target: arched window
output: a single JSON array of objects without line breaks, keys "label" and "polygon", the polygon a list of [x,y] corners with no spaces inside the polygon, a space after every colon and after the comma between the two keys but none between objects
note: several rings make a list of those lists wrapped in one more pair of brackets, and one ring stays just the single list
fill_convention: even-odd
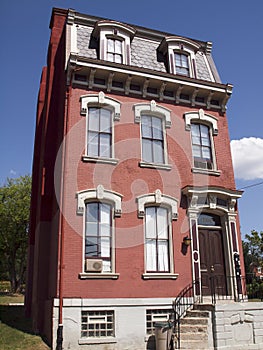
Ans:
[{"label": "arched window", "polygon": [[81,278],[118,278],[118,274],[115,273],[115,218],[121,216],[121,195],[115,192],[105,190],[101,184],[96,189],[80,191],[77,195],[78,206],[77,213],[84,216],[83,252],[83,271],[80,275]]},{"label": "arched window", "polygon": [[220,175],[220,173],[217,169],[215,153],[214,147],[213,136],[217,136],[218,132],[217,119],[213,116],[206,114],[201,108],[199,111],[193,112],[188,112],[184,114],[185,122],[185,127],[187,131],[191,131],[192,154],[193,158],[193,166],[192,171],[195,172],[208,173],[214,175]]},{"label": "arched window", "polygon": [[160,190],[156,190],[155,193],[143,195],[137,198],[138,208],[138,218],[144,218],[145,255],[145,272],[143,275],[143,279],[154,278],[171,278],[173,279],[178,277],[178,275],[174,273],[173,250],[172,233],[172,220],[177,220],[177,200],[173,197],[162,194]]},{"label": "arched window", "polygon": [[168,163],[168,158],[166,142],[166,134],[165,129],[171,127],[171,119],[169,110],[161,106],[157,105],[153,99],[150,103],[139,103],[134,105],[135,117],[135,122],[140,123],[141,129],[141,156],[142,160],[140,163],[140,167],[146,167],[159,168],[163,169],[170,170],[171,168]]},{"label": "arched window", "polygon": [[89,95],[81,96],[81,114],[86,116],[86,138],[85,155],[81,158],[85,161],[102,162],[116,164],[117,160],[115,159],[114,144],[114,122],[120,120],[120,102],[114,99],[107,97],[102,91],[96,95]]}]

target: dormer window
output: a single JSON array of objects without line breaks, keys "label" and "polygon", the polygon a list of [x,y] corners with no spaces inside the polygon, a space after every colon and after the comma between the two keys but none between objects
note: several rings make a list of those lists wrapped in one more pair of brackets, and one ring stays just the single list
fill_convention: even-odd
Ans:
[{"label": "dormer window", "polygon": [[99,59],[116,63],[125,64],[130,64],[131,57],[130,56],[130,45],[133,38],[135,34],[135,29],[128,25],[113,21],[100,21],[96,23],[93,33],[93,35],[99,42]]},{"label": "dormer window", "polygon": [[175,52],[174,54],[175,68],[176,74],[178,74],[186,76],[190,76],[189,66],[188,55],[181,53]]},{"label": "dormer window", "polygon": [[123,41],[115,38],[107,38],[107,60],[111,62],[119,63],[123,63]]},{"label": "dormer window", "polygon": [[163,53],[167,60],[168,71],[173,74],[196,78],[195,57],[196,52],[199,50],[200,46],[201,45],[189,39],[175,36],[171,37],[167,37],[163,39],[159,47],[159,51]]}]

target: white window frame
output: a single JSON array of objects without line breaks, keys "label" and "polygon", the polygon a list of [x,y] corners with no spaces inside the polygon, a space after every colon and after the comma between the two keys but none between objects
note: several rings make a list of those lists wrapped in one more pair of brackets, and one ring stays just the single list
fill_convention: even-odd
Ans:
[{"label": "white window frame", "polygon": [[112,21],[100,21],[96,23],[93,34],[100,41],[99,48],[99,59],[107,61],[107,42],[108,38],[120,40],[122,41],[123,59],[122,65],[123,64],[131,65],[131,61],[130,48],[131,42],[135,34],[136,30],[130,26],[118,22]]},{"label": "white window frame", "polygon": [[[166,137],[166,129],[171,127],[171,111],[161,106],[156,104],[157,103],[153,100],[149,103],[139,103],[134,105],[135,123],[141,124],[141,119],[142,115],[151,116],[161,118],[162,122],[163,134],[163,149],[164,163],[158,163],[146,162],[142,159],[139,163],[140,167],[145,167],[154,168],[158,169],[171,170],[171,165],[168,164],[167,140]],[[140,127],[141,152],[141,158],[142,156],[142,132]]]},{"label": "white window frame", "polygon": [[[137,197],[138,211],[138,218],[141,218],[145,220],[145,211],[146,207],[159,206],[166,208],[168,211],[168,222],[169,256],[169,260],[170,272],[158,272],[154,273],[146,271],[146,244],[145,247],[145,255],[144,253],[145,259],[144,265],[145,267],[145,271],[142,276],[143,279],[178,279],[178,274],[174,272],[173,242],[172,225],[172,220],[177,220],[178,216],[178,201],[173,197],[166,195],[162,194],[158,188],[154,193],[142,195]],[[144,238],[145,236],[145,223],[144,221]]]},{"label": "white window frame", "polygon": [[[114,123],[120,120],[120,113],[121,103],[115,99],[106,96],[102,91],[97,94],[85,95],[80,97],[81,111],[81,115],[86,117],[86,125],[85,134],[86,132],[85,141],[85,153],[82,157],[83,161],[89,162],[108,163],[114,165],[118,163],[118,159],[115,158],[114,135]],[[88,146],[87,148],[88,136],[88,115],[89,107],[95,107],[109,109],[112,113],[111,144],[111,157],[98,157],[90,156],[87,152]]]},{"label": "white window frame", "polygon": [[[104,189],[103,185],[98,185],[96,189],[90,189],[81,191],[76,194],[77,200],[77,214],[83,216],[83,241],[82,262],[82,272],[78,275],[82,279],[92,278],[95,279],[99,278],[100,279],[107,278],[114,279],[118,279],[119,275],[115,270],[115,218],[120,217],[122,212],[122,195],[116,192]],[[112,233],[111,245],[111,262],[112,272],[93,272],[91,273],[85,272],[85,208],[87,202],[100,202],[110,204],[112,207],[112,225],[111,229]]]},{"label": "white window frame", "polygon": [[[196,74],[194,67],[195,56],[196,52],[200,49],[200,45],[193,41],[189,39],[176,36],[168,36],[170,37],[165,37],[160,45],[159,49],[163,54],[167,56],[169,73],[174,74],[178,74],[176,71],[175,59],[174,55],[176,52],[179,53],[184,54],[188,56],[189,72],[189,77],[196,78],[195,74]],[[185,75],[180,75],[183,76]]]},{"label": "white window frame", "polygon": [[212,165],[212,169],[208,169],[200,168],[194,166],[194,157],[192,157],[193,161],[192,172],[195,173],[209,174],[211,175],[220,176],[221,172],[217,168],[216,157],[214,143],[214,136],[218,135],[218,129],[217,118],[204,112],[203,108],[198,110],[198,111],[191,112],[187,112],[184,114],[185,124],[185,130],[190,132],[191,142],[191,151],[192,149],[191,123],[207,125],[209,128],[211,148]]}]

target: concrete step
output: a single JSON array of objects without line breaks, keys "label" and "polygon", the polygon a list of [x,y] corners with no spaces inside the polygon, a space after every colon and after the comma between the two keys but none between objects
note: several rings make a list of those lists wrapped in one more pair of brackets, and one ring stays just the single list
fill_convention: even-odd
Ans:
[{"label": "concrete step", "polygon": [[194,310],[200,310],[209,311],[213,311],[215,307],[213,306],[215,305],[209,304],[194,304],[193,309]]},{"label": "concrete step", "polygon": [[194,325],[207,325],[208,323],[208,318],[191,317],[185,317],[181,319],[181,326],[182,324],[185,325],[183,324]]},{"label": "concrete step", "polygon": [[207,333],[207,325],[193,325],[189,324],[185,323],[187,324],[181,324],[180,329],[181,334],[184,333]]},{"label": "concrete step", "polygon": [[186,341],[181,341],[180,345],[180,349],[189,350],[195,349],[196,350],[208,350],[208,346],[206,341],[202,342],[197,340],[190,340]]},{"label": "concrete step", "polygon": [[191,317],[208,318],[209,316],[209,311],[203,310],[188,310],[186,313],[186,317]]},{"label": "concrete step", "polygon": [[183,341],[187,342],[198,341],[202,343],[205,342],[207,342],[208,338],[207,332],[191,332],[186,333],[181,333],[180,338],[182,343]]}]

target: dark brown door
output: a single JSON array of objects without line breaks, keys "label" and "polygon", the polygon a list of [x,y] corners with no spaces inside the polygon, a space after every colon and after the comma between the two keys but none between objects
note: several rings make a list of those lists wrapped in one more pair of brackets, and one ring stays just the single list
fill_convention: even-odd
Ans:
[{"label": "dark brown door", "polygon": [[202,291],[203,295],[211,295],[213,289],[217,295],[226,295],[226,284],[225,269],[223,249],[222,234],[222,230],[204,230],[200,229],[199,232],[199,239],[200,259],[201,275]]}]

